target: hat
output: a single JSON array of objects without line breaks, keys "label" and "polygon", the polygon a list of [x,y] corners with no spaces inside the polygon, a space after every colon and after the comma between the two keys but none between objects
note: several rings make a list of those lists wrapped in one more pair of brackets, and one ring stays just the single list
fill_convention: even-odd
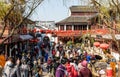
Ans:
[{"label": "hat", "polygon": [[81,64],[83,67],[87,67],[87,61],[85,60],[81,62]]}]

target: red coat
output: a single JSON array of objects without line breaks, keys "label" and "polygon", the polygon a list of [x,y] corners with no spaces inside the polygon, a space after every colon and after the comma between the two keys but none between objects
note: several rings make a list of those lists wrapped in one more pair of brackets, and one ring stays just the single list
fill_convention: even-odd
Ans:
[{"label": "red coat", "polygon": [[69,63],[67,64],[66,65],[66,69],[68,73],[68,75],[70,77],[72,77],[71,72],[72,67]]},{"label": "red coat", "polygon": [[66,66],[67,72],[71,72],[71,65],[70,64],[66,64]]},{"label": "red coat", "polygon": [[78,77],[78,72],[72,64],[71,73],[72,71],[72,77]]}]

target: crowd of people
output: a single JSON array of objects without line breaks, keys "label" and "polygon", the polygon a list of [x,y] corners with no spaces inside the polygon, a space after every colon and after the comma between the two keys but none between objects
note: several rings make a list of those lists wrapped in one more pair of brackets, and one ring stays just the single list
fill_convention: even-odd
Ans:
[{"label": "crowd of people", "polygon": [[[52,45],[49,45],[49,43],[45,44],[43,43],[39,45],[34,47],[34,51],[31,51],[31,47],[29,46],[25,52],[18,53],[16,56],[16,58],[12,57],[8,57],[2,72],[2,77],[44,77],[43,74],[43,72],[47,72],[49,74],[53,77],[105,77],[105,68],[99,68],[95,67],[95,63],[98,62],[103,59],[101,56],[93,53],[90,53],[86,52],[86,50],[79,47],[80,48],[71,47],[66,48],[66,46],[58,43],[58,44],[53,43]],[[111,63],[106,61],[107,65]]]}]

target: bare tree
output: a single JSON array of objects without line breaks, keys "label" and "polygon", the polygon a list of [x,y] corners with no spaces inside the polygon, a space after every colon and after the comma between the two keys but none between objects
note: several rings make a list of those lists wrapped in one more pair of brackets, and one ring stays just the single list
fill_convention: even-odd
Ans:
[{"label": "bare tree", "polygon": [[[97,1],[99,0],[91,0],[91,2],[96,8],[100,10],[101,19],[103,20],[104,24],[106,24],[106,27],[110,29],[109,30],[111,33],[112,39],[114,42],[116,44],[118,53],[120,54],[120,46],[119,39],[118,41],[115,37],[115,33],[112,31],[118,31],[116,32],[120,33],[120,27],[119,29],[120,24],[119,20],[120,22],[119,18],[120,20],[120,0],[105,0],[108,1],[109,5],[108,3],[108,7],[102,6],[104,5],[99,2]],[[101,7],[103,7],[107,8],[108,11],[106,11],[106,14],[104,10],[101,10]],[[116,24],[112,24],[114,23],[115,20],[117,24],[116,26],[118,27],[116,28],[115,28],[112,26]],[[118,62],[119,66],[118,65],[118,70],[120,70],[120,62]],[[118,71],[118,77],[120,75],[120,71]]]},{"label": "bare tree", "polygon": [[[114,31],[118,31],[116,32],[120,33],[120,28],[115,28],[112,26],[116,24],[113,24],[114,21],[117,21],[117,23],[120,23],[118,21],[120,20],[115,19],[118,18],[116,17],[120,15],[120,9],[119,5],[120,7],[120,2],[117,0],[105,0],[109,2],[106,3],[109,3],[107,7],[102,4],[102,3],[97,0],[91,0],[91,2],[98,10],[99,8],[100,17],[101,19],[104,23],[111,33],[111,35],[113,39],[114,42],[115,40],[116,45],[119,51],[120,48],[119,42],[115,37],[115,33],[112,32]],[[119,25],[117,25],[115,26],[119,27]],[[118,50],[119,54],[120,54],[120,50],[119,52]]]},{"label": "bare tree", "polygon": [[[43,0],[8,0],[10,1],[7,0],[1,3],[4,3],[6,5],[10,5],[8,9],[6,10],[8,11],[4,10],[0,10],[0,12],[2,12],[3,13],[0,19],[4,22],[3,28],[1,33],[0,36],[1,37],[2,37],[6,27],[9,25],[11,28],[11,32],[10,30],[9,36],[8,36],[3,40],[1,44],[3,44],[8,38],[12,36],[17,29],[21,26],[23,25],[21,24],[25,22],[24,21],[30,17],[36,8],[40,5]],[[4,7],[3,9],[5,9]]]}]

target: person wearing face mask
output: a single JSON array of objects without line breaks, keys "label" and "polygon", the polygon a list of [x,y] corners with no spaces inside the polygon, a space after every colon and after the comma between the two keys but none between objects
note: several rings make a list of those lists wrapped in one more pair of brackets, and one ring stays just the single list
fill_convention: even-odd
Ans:
[{"label": "person wearing face mask", "polygon": [[[15,60],[13,57],[9,57],[5,64],[3,71],[2,77],[21,77],[20,70],[20,60],[18,59]],[[15,62],[16,60],[16,64]],[[0,77],[1,77],[1,76],[0,75]]]},{"label": "person wearing face mask", "polygon": [[15,61],[13,57],[9,57],[5,64],[3,71],[3,77],[10,77],[11,70],[14,68]]},{"label": "person wearing face mask", "polygon": [[29,77],[29,72],[30,68],[26,61],[24,61],[21,66],[21,77]]},{"label": "person wearing face mask", "polygon": [[68,74],[65,66],[67,61],[65,60],[67,59],[61,59],[61,63],[56,70],[55,77],[68,77]]},{"label": "person wearing face mask", "polygon": [[92,74],[92,73],[88,67],[87,66],[88,64],[86,60],[83,60],[81,63],[81,67],[79,71],[79,77],[93,77]]}]

